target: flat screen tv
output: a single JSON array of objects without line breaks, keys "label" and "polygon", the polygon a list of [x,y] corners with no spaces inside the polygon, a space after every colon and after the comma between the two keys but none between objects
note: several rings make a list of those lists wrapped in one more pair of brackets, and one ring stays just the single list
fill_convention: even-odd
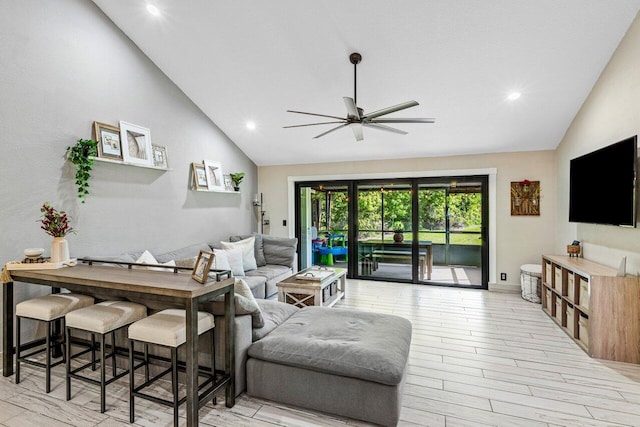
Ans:
[{"label": "flat screen tv", "polygon": [[570,183],[569,222],[601,224],[636,227],[637,197],[636,174],[638,166],[637,135],[576,158],[570,161]]}]

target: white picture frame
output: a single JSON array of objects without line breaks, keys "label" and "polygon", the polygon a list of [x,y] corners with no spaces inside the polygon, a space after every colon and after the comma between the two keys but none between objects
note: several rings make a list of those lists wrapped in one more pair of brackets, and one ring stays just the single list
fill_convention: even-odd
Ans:
[{"label": "white picture frame", "polygon": [[206,176],[207,176],[208,187],[210,191],[225,191],[224,176],[222,171],[221,162],[208,160],[203,160],[203,164],[205,165]]},{"label": "white picture frame", "polygon": [[123,159],[124,162],[138,165],[149,166],[153,166],[153,157],[150,133],[149,129],[141,126],[126,122],[120,120],[120,130]]},{"label": "white picture frame", "polygon": [[166,147],[157,146],[152,144],[153,160],[153,166],[159,168],[168,169],[168,162],[167,151]]}]

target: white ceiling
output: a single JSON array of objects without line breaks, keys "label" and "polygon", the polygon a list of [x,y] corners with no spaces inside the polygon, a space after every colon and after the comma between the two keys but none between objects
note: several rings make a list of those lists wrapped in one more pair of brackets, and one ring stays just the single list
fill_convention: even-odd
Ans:
[{"label": "white ceiling", "polygon": [[[271,165],[555,149],[640,8],[640,0],[314,0],[252,0],[92,0],[223,131],[258,165]],[[410,134],[398,135],[365,128],[365,141],[356,142],[350,129],[344,128],[319,139],[312,138],[336,125],[286,129],[282,126],[317,122],[325,119],[285,112],[289,109],[346,117],[342,96],[353,96],[353,68],[348,59],[350,53],[357,51],[364,57],[358,68],[358,106],[369,112],[412,99],[421,105],[385,117],[436,117],[436,124],[394,124]],[[147,12],[146,3],[155,4],[161,13],[156,18]],[[513,90],[523,94],[516,102],[505,99]],[[248,119],[257,123],[254,132],[245,128]]]}]

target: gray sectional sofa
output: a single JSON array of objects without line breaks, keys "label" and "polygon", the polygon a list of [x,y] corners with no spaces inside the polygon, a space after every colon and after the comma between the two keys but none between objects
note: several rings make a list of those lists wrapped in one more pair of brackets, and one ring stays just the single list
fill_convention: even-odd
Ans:
[{"label": "gray sectional sofa", "polygon": [[[307,307],[300,309],[273,299],[277,293],[276,283],[296,272],[296,240],[263,235],[256,235],[254,250],[257,268],[247,271],[241,278],[250,288],[251,294],[243,283],[236,283],[236,316],[234,320],[235,372],[235,386],[237,396],[246,391],[249,395],[306,408],[389,426],[396,425],[399,418],[403,388],[405,381],[412,327],[409,321],[397,316],[322,307]],[[221,249],[220,242],[198,244],[154,256],[158,263],[193,264],[200,250]],[[216,314],[216,329],[224,330],[223,302],[215,300],[203,308]],[[139,251],[110,258],[122,262],[135,262],[143,254]],[[246,312],[247,305],[240,303],[242,287],[255,308],[250,312]],[[224,334],[216,334],[216,349],[224,349]],[[224,351],[216,351],[216,366],[224,366]],[[245,240],[249,235],[230,236],[230,242]],[[204,341],[201,348],[210,348]]]}]

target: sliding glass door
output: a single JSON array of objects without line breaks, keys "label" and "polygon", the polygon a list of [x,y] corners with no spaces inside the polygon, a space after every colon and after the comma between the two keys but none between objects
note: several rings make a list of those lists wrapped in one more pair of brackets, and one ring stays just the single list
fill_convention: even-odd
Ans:
[{"label": "sliding glass door", "polygon": [[300,242],[300,269],[316,265],[335,266],[348,268],[348,277],[365,279],[482,288],[488,287],[488,217],[487,176],[451,177],[297,183],[296,188],[297,235]]}]

